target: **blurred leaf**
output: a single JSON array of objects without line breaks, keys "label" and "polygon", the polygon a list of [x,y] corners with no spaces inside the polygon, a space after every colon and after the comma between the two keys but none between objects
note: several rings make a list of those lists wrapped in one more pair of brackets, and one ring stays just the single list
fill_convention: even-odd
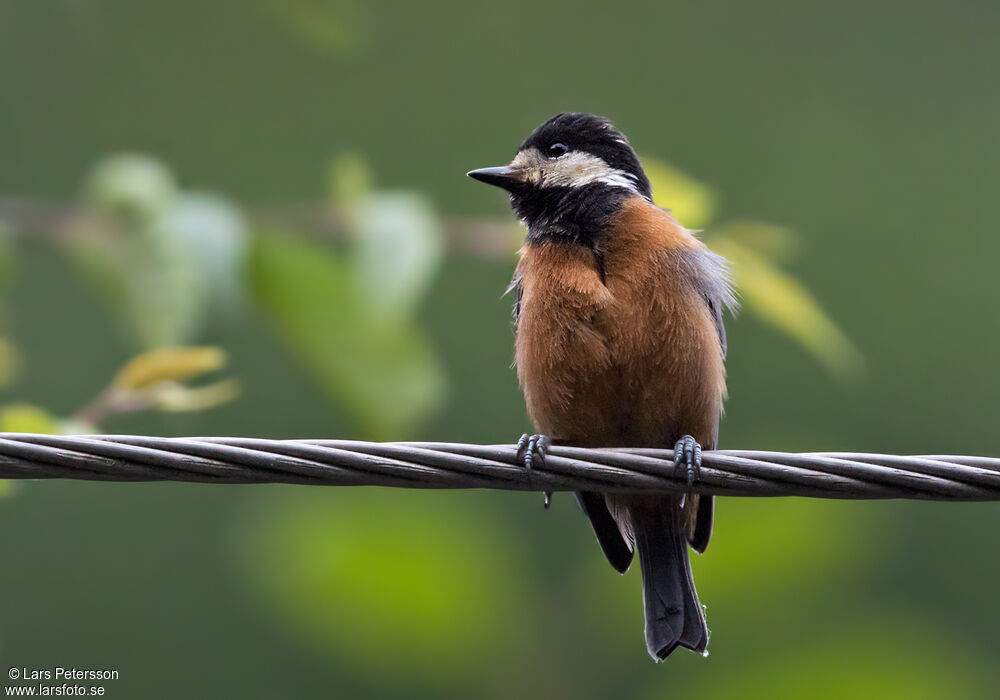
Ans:
[{"label": "blurred leaf", "polygon": [[443,241],[439,223],[425,199],[418,195],[406,193],[376,193],[363,198],[353,209],[356,232],[355,267],[362,294],[372,312],[380,317],[397,318],[409,314],[421,299],[439,266],[443,250]]},{"label": "blurred leaf", "polygon": [[654,200],[658,205],[669,209],[677,220],[689,229],[701,229],[711,221],[716,209],[715,196],[710,188],[663,161],[644,156],[641,160],[644,169],[650,181]]},{"label": "blurred leaf", "polygon": [[[279,621],[367,683],[406,683],[436,687],[468,682],[492,667],[494,655],[516,643],[526,621],[510,614],[522,609],[523,589],[518,551],[502,529],[465,505],[461,495],[393,490],[315,490],[271,491],[246,514],[238,529],[241,558],[265,603],[277,613]],[[395,672],[382,673],[389,658]]]},{"label": "blurred leaf", "polygon": [[114,388],[124,390],[133,390],[145,388],[164,381],[180,381],[220,369],[226,365],[227,358],[225,351],[217,347],[176,347],[158,349],[134,357],[121,369],[112,382]]},{"label": "blurred leaf", "polygon": [[772,262],[788,262],[797,256],[800,248],[800,239],[790,228],[759,222],[742,220],[728,222],[712,230],[723,230],[726,236],[753,249]]},{"label": "blurred leaf", "polygon": [[225,380],[205,386],[193,388],[172,382],[162,382],[149,389],[151,399],[159,410],[167,412],[195,412],[217,407],[235,399],[239,394],[239,383],[235,380]]},{"label": "blurred leaf", "polygon": [[72,230],[66,242],[71,257],[143,349],[189,342],[200,324],[207,306],[210,284],[204,272],[204,263],[197,260],[203,253],[190,250],[183,237],[170,228],[167,213],[176,202],[178,194],[168,170],[156,161],[143,156],[112,156],[97,166],[88,178],[86,186],[87,200],[100,212],[111,215],[110,225],[101,225],[106,220],[85,221]]},{"label": "blurred leaf", "polygon": [[362,45],[366,33],[365,29],[364,6],[356,0],[261,0],[264,7],[312,43],[325,49],[347,52],[355,50]]},{"label": "blurred leaf", "polygon": [[238,395],[240,385],[234,380],[226,380],[200,387],[187,387],[180,382],[222,368],[227,362],[225,351],[216,347],[180,347],[176,348],[163,348],[142,354],[132,359],[119,371],[108,388],[90,403],[76,412],[72,419],[76,426],[92,430],[110,415],[133,413],[152,409],[168,412],[190,412],[204,410],[224,404]]},{"label": "blurred leaf", "polygon": [[371,171],[366,161],[360,155],[353,153],[344,153],[336,157],[330,167],[328,182],[329,197],[332,202],[342,207],[351,207],[370,192],[372,188],[373,178]]},{"label": "blurred leaf", "polygon": [[242,291],[242,269],[249,247],[247,226],[241,211],[226,198],[210,193],[182,193],[173,201],[164,214],[163,231],[179,243],[186,253],[187,262],[194,267],[196,277],[208,295],[208,302],[225,310],[240,298]]},{"label": "blurred leaf", "polygon": [[733,262],[733,276],[744,306],[747,310],[798,342],[830,371],[842,377],[851,377],[861,370],[863,363],[861,356],[846,337],[826,314],[805,287],[794,278],[781,270],[762,255],[728,234],[726,226],[714,230],[710,239],[710,247]]},{"label": "blurred leaf", "polygon": [[111,215],[110,219],[84,220],[73,228],[67,242],[71,256],[143,349],[191,342],[203,326],[207,313],[215,306],[227,310],[240,296],[240,274],[247,248],[245,223],[239,210],[225,198],[203,193],[179,193],[166,167],[145,156],[124,155],[112,157],[97,165],[85,184],[86,200],[99,212]]},{"label": "blurred leaf", "polygon": [[106,229],[93,227],[76,227],[66,241],[68,257],[85,278],[96,290],[103,301],[127,328],[129,334],[136,335],[129,319],[128,306],[130,278],[126,273],[126,267],[130,256],[126,249],[135,244],[124,241],[119,242],[118,238]]},{"label": "blurred leaf", "polygon": [[98,163],[86,177],[84,189],[86,202],[103,213],[122,218],[131,223],[148,222],[161,214],[176,193],[176,185],[172,174],[162,163],[150,157],[139,154],[124,153],[110,156]]},{"label": "blurred leaf", "polygon": [[208,281],[202,276],[191,252],[160,223],[146,230],[131,250],[132,254],[123,271],[129,280],[126,302],[132,326],[137,330],[143,348],[153,348],[190,342],[195,335],[207,305],[208,293]]},{"label": "blurred leaf", "polygon": [[39,407],[25,403],[15,403],[0,408],[0,432],[16,432],[46,434],[57,434],[61,432],[58,420],[45,410]]},{"label": "blurred leaf", "polygon": [[260,236],[250,259],[251,284],[257,302],[268,312],[281,336],[330,395],[347,408],[365,435],[381,439],[398,438],[429,414],[442,399],[444,384],[442,373],[424,337],[407,318],[389,324],[377,320],[348,263],[320,247],[292,236]]}]

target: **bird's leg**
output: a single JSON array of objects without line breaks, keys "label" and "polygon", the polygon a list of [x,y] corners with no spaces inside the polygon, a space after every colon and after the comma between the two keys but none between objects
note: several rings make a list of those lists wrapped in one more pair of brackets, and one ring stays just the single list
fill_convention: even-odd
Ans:
[{"label": "bird's leg", "polygon": [[702,447],[691,435],[685,435],[679,439],[674,448],[674,455],[675,475],[684,477],[688,485],[692,485],[700,476],[702,457]]},{"label": "bird's leg", "polygon": [[[517,458],[523,465],[527,471],[529,486],[532,480],[532,472],[534,467],[544,467],[547,450],[551,444],[551,440],[548,436],[540,434],[526,434],[522,435],[517,444]],[[544,508],[548,509],[551,503],[552,492],[545,492]]]}]

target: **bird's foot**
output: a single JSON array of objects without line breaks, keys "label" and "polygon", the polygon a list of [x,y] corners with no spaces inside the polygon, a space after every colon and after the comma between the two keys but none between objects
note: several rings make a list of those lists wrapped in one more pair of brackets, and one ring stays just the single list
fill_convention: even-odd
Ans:
[{"label": "bird's foot", "polygon": [[[517,458],[523,465],[527,472],[529,484],[531,484],[533,469],[544,467],[547,451],[551,444],[551,440],[548,436],[540,434],[523,434],[517,444]],[[545,492],[544,508],[548,509],[551,503],[552,492]]]},{"label": "bird's foot", "polygon": [[688,485],[692,485],[700,476],[702,457],[702,447],[691,435],[685,435],[675,444],[674,454],[675,475],[684,477]]}]

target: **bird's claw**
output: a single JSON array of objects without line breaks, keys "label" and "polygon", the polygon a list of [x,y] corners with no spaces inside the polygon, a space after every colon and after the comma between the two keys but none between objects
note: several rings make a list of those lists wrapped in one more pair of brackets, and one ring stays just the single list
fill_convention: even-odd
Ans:
[{"label": "bird's claw", "polygon": [[675,474],[684,477],[688,485],[692,485],[700,476],[702,457],[702,447],[691,435],[684,435],[676,444],[674,450],[674,456]]},{"label": "bird's claw", "polygon": [[[535,468],[543,468],[548,449],[551,445],[551,440],[548,436],[540,434],[522,434],[517,444],[517,458],[527,471],[529,486],[532,481],[532,473]],[[545,492],[544,508],[548,509],[551,503],[552,492]]]}]

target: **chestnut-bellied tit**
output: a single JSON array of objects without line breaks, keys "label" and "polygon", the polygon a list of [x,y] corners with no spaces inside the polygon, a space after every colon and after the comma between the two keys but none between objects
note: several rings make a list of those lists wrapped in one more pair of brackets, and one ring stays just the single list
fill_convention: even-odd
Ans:
[{"label": "chestnut-bellied tit", "polygon": [[[708,249],[667,211],[654,205],[649,181],[628,139],[606,119],[589,114],[567,113],[555,116],[531,132],[509,165],[470,171],[469,176],[508,191],[513,209],[528,231],[510,289],[515,295],[515,366],[536,435],[522,437],[520,454],[527,468],[540,467],[550,444],[590,447],[675,447],[675,467],[691,484],[698,477],[702,447],[714,450],[726,391],[724,361],[727,346],[722,313],[736,304],[725,260]],[[643,578],[646,645],[654,659],[663,660],[679,645],[700,653],[706,650],[709,633],[692,577],[687,548],[703,553],[712,534],[713,497],[696,495],[619,495],[585,492],[576,494],[612,567],[624,573],[637,550]]]}]

